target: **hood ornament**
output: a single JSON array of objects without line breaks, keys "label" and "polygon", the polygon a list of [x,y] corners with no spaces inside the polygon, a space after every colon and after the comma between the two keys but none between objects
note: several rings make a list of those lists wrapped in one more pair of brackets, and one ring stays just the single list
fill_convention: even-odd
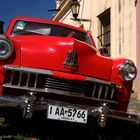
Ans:
[{"label": "hood ornament", "polygon": [[67,56],[63,65],[64,65],[64,67],[71,69],[77,69],[78,67],[78,56],[76,51],[69,50],[67,54]]}]

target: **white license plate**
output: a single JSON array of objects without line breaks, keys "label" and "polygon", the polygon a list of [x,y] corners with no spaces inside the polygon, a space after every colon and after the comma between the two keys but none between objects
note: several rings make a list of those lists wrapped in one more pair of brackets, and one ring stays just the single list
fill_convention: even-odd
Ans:
[{"label": "white license plate", "polygon": [[48,114],[47,118],[57,120],[68,121],[72,122],[87,123],[87,117],[88,111],[83,109],[72,108],[60,106],[54,105],[48,105]]}]

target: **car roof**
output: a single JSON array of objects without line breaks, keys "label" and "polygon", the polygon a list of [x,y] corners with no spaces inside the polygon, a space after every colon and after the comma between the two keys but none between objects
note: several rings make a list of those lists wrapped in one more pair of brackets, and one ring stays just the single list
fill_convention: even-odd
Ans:
[{"label": "car roof", "polygon": [[87,33],[89,33],[87,31],[81,28],[76,27],[71,25],[56,21],[45,19],[40,18],[26,17],[21,16],[19,17],[12,18],[12,21],[22,20],[35,22],[46,23],[56,25],[62,26],[68,28],[82,32]]}]

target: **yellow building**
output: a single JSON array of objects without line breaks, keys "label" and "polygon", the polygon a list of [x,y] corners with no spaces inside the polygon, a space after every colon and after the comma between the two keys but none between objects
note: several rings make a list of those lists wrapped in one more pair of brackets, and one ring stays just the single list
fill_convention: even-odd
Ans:
[{"label": "yellow building", "polygon": [[70,7],[72,0],[56,0],[56,8],[59,10],[54,13],[53,20],[58,21],[72,25],[83,28],[89,31],[93,35],[97,48],[104,47],[108,48],[108,56],[113,58],[122,57],[128,58],[132,60],[136,63],[136,32],[136,0],[77,0],[80,4],[80,11],[78,16],[78,20],[74,20],[72,14]]}]

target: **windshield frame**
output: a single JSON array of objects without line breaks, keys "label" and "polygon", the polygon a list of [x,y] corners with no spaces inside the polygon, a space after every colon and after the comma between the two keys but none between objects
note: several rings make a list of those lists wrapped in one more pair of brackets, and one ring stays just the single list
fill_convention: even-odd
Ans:
[{"label": "windshield frame", "polygon": [[[26,35],[24,36],[29,35],[43,35],[48,36],[63,37],[72,37],[76,39],[85,43],[93,46],[92,41],[88,33],[86,32],[81,32],[81,31],[70,28],[63,26],[58,25],[56,24],[52,24],[44,22],[37,22],[31,21],[21,20],[17,20],[14,25],[12,30],[11,31],[11,36],[17,36]],[[14,30],[18,27],[20,31],[24,31],[24,27],[23,26],[24,24],[25,27],[24,23],[20,28],[20,26],[17,26],[18,22],[22,22],[28,24],[26,23],[37,25],[37,24],[40,25],[46,26],[51,27],[53,27],[51,28],[55,31],[53,32],[56,34],[52,35],[47,34],[49,35],[41,34],[39,34],[35,32],[35,26],[33,29],[31,25],[30,28],[32,28],[32,31],[31,29],[29,34],[24,33],[26,34],[23,34],[19,35],[14,33]],[[59,35],[63,30],[64,34],[65,32],[65,31],[70,33],[68,34],[69,33],[65,33],[68,35]],[[57,29],[58,30],[54,30],[56,27]],[[25,30],[26,31],[28,31],[29,33],[29,30]],[[86,40],[86,41],[84,40],[85,38]],[[39,26],[41,27],[43,26]],[[82,38],[83,36],[83,40]]]}]

